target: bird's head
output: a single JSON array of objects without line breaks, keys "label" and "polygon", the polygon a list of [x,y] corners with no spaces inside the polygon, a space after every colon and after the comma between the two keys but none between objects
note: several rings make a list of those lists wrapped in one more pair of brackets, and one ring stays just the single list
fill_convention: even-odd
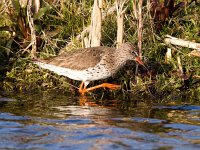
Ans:
[{"label": "bird's head", "polygon": [[134,60],[135,61],[139,64],[143,66],[144,66],[144,64],[140,58],[137,51],[135,46],[131,43],[127,42],[128,43],[125,43],[120,46],[119,46],[118,50],[122,51],[121,52],[121,56],[122,55],[126,57],[126,59],[130,60]]}]

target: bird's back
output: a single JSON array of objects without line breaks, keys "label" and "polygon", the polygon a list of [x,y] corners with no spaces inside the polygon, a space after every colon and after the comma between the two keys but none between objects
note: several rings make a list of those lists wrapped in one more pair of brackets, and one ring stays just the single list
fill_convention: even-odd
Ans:
[{"label": "bird's back", "polygon": [[48,64],[53,65],[64,68],[68,68],[74,70],[85,70],[85,69],[93,67],[101,61],[102,57],[108,53],[114,53],[115,49],[114,48],[99,46],[100,47],[95,47],[80,49],[72,52],[64,53],[55,57],[49,59],[43,60],[39,60],[37,61],[42,62]]}]

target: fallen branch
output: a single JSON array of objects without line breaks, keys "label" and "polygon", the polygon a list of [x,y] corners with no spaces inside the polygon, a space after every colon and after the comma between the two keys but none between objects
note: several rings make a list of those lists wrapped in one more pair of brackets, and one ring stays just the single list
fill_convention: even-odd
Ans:
[{"label": "fallen branch", "polygon": [[166,44],[170,44],[180,46],[189,48],[194,49],[196,49],[199,53],[200,51],[200,43],[197,43],[181,39],[176,38],[169,35],[166,35],[166,39],[165,37],[164,41]]}]

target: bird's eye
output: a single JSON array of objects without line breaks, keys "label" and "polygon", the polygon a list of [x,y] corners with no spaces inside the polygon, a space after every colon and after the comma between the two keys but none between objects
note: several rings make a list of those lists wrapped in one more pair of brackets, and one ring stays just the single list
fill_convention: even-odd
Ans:
[{"label": "bird's eye", "polygon": [[137,52],[133,51],[131,53],[137,56]]}]

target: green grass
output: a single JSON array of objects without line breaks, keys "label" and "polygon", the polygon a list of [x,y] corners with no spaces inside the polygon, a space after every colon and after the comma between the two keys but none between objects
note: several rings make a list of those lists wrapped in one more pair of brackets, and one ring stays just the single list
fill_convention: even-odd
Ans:
[{"label": "green grass", "polygon": [[[126,94],[125,90],[129,89],[130,93],[139,96],[143,96],[155,99],[173,99],[177,97],[189,97],[199,101],[200,97],[200,83],[199,79],[200,73],[200,57],[188,56],[191,49],[181,47],[165,45],[163,42],[164,36],[168,34],[180,38],[196,42],[200,42],[200,6],[198,5],[182,8],[181,13],[175,13],[173,17],[168,19],[163,26],[162,30],[158,32],[149,14],[144,7],[143,50],[143,58],[148,68],[152,73],[151,77],[147,75],[147,71],[143,68],[139,67],[139,75],[137,79],[138,84],[136,84],[135,69],[135,65],[129,65],[118,74],[120,78],[115,78],[115,81],[123,85],[123,89],[117,92]],[[43,58],[58,54],[60,51],[68,42],[73,41],[74,45],[70,46],[70,50],[81,46],[81,41],[77,41],[75,38],[82,30],[90,24],[90,18],[93,2],[92,0],[88,1],[83,0],[81,1],[66,1],[62,6],[58,5],[51,5],[44,15],[35,20],[36,27],[38,34],[42,42],[38,48],[39,53],[38,56]],[[53,89],[68,92],[69,90],[69,80],[44,70],[42,70],[32,64],[28,58],[29,53],[23,51],[24,47],[16,47],[13,41],[9,44],[10,41],[19,39],[18,34],[14,37],[6,39],[0,43],[0,60],[10,60],[1,65],[6,66],[9,68],[0,75],[2,85],[1,90],[15,91],[48,90]],[[107,18],[103,21],[102,34],[102,45],[111,46],[115,46],[117,28],[116,19],[116,14],[114,13],[106,17]],[[130,5],[125,16],[124,25],[125,29],[124,40],[137,44],[137,22],[133,16],[131,4]],[[178,68],[177,59],[178,55],[181,59],[182,65],[188,77],[192,77],[187,81],[189,82],[186,89],[184,81],[178,74]],[[168,47],[172,48],[172,60],[169,64],[165,62],[165,54]],[[0,31],[0,37],[4,36],[5,31]],[[7,48],[11,53],[7,55],[5,51]],[[43,2],[42,7],[46,7],[48,5]],[[13,28],[17,24],[8,24]],[[78,86],[79,82],[75,82],[73,85]],[[0,22],[1,27],[4,25]]]}]

